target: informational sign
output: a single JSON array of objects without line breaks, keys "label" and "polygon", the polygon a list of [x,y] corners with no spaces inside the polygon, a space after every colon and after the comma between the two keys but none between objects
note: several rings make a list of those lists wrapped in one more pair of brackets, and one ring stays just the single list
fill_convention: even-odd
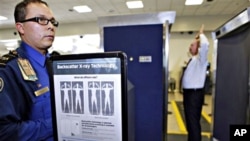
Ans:
[{"label": "informational sign", "polygon": [[126,55],[121,52],[113,52],[107,53],[86,54],[55,56],[50,59],[51,81],[51,93],[53,117],[53,124],[56,140],[61,141],[126,141],[127,126],[126,124],[127,118],[125,109],[126,105]]}]

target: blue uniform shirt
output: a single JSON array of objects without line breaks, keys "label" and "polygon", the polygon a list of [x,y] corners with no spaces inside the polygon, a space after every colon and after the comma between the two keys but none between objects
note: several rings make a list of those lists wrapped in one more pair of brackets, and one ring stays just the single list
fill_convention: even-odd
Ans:
[{"label": "blue uniform shirt", "polygon": [[[25,43],[23,41],[20,46],[17,50],[18,56],[7,63],[5,68],[1,68],[0,73],[0,140],[3,141],[41,141],[53,141],[53,135],[51,113],[49,85],[49,78],[45,63],[46,57]],[[20,68],[17,63],[18,58],[27,59],[30,63],[35,72],[38,79],[36,80],[25,80],[23,76]]]}]

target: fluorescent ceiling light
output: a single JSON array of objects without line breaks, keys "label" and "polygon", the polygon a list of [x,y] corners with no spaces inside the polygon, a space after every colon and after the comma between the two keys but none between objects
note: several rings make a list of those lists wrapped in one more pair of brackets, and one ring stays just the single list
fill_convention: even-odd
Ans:
[{"label": "fluorescent ceiling light", "polygon": [[7,20],[7,17],[1,16],[0,15],[0,20]]},{"label": "fluorescent ceiling light", "polygon": [[126,2],[126,4],[129,9],[142,8],[143,8],[143,4],[142,1],[130,1]]},{"label": "fluorescent ceiling light", "polygon": [[203,0],[186,0],[185,5],[198,5],[202,4]]},{"label": "fluorescent ceiling light", "polygon": [[8,51],[12,51],[16,49],[15,47],[8,47],[6,48]]},{"label": "fluorescent ceiling light", "polygon": [[93,10],[91,9],[87,6],[86,5],[82,5],[80,6],[74,6],[73,9],[78,12],[81,13],[91,12]]},{"label": "fluorescent ceiling light", "polygon": [[11,42],[3,44],[7,47],[12,47],[17,45],[17,42]]}]

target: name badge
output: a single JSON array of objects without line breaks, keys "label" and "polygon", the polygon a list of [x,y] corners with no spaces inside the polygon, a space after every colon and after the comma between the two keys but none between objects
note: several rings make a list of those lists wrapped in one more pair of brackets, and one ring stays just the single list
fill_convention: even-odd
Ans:
[{"label": "name badge", "polygon": [[48,85],[47,87],[45,87],[34,92],[36,96],[39,96],[49,91]]}]

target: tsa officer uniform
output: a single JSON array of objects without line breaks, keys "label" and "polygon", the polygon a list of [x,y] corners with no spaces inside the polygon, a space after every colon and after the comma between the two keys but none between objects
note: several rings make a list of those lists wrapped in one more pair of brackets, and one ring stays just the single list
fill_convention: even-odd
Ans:
[{"label": "tsa officer uniform", "polygon": [[3,141],[53,141],[52,127],[51,112],[50,100],[49,83],[49,79],[48,74],[45,63],[46,57],[28,45],[26,43],[22,42],[20,47],[15,52],[9,53],[12,58],[6,61],[8,61],[4,66],[0,68],[0,140]]}]

